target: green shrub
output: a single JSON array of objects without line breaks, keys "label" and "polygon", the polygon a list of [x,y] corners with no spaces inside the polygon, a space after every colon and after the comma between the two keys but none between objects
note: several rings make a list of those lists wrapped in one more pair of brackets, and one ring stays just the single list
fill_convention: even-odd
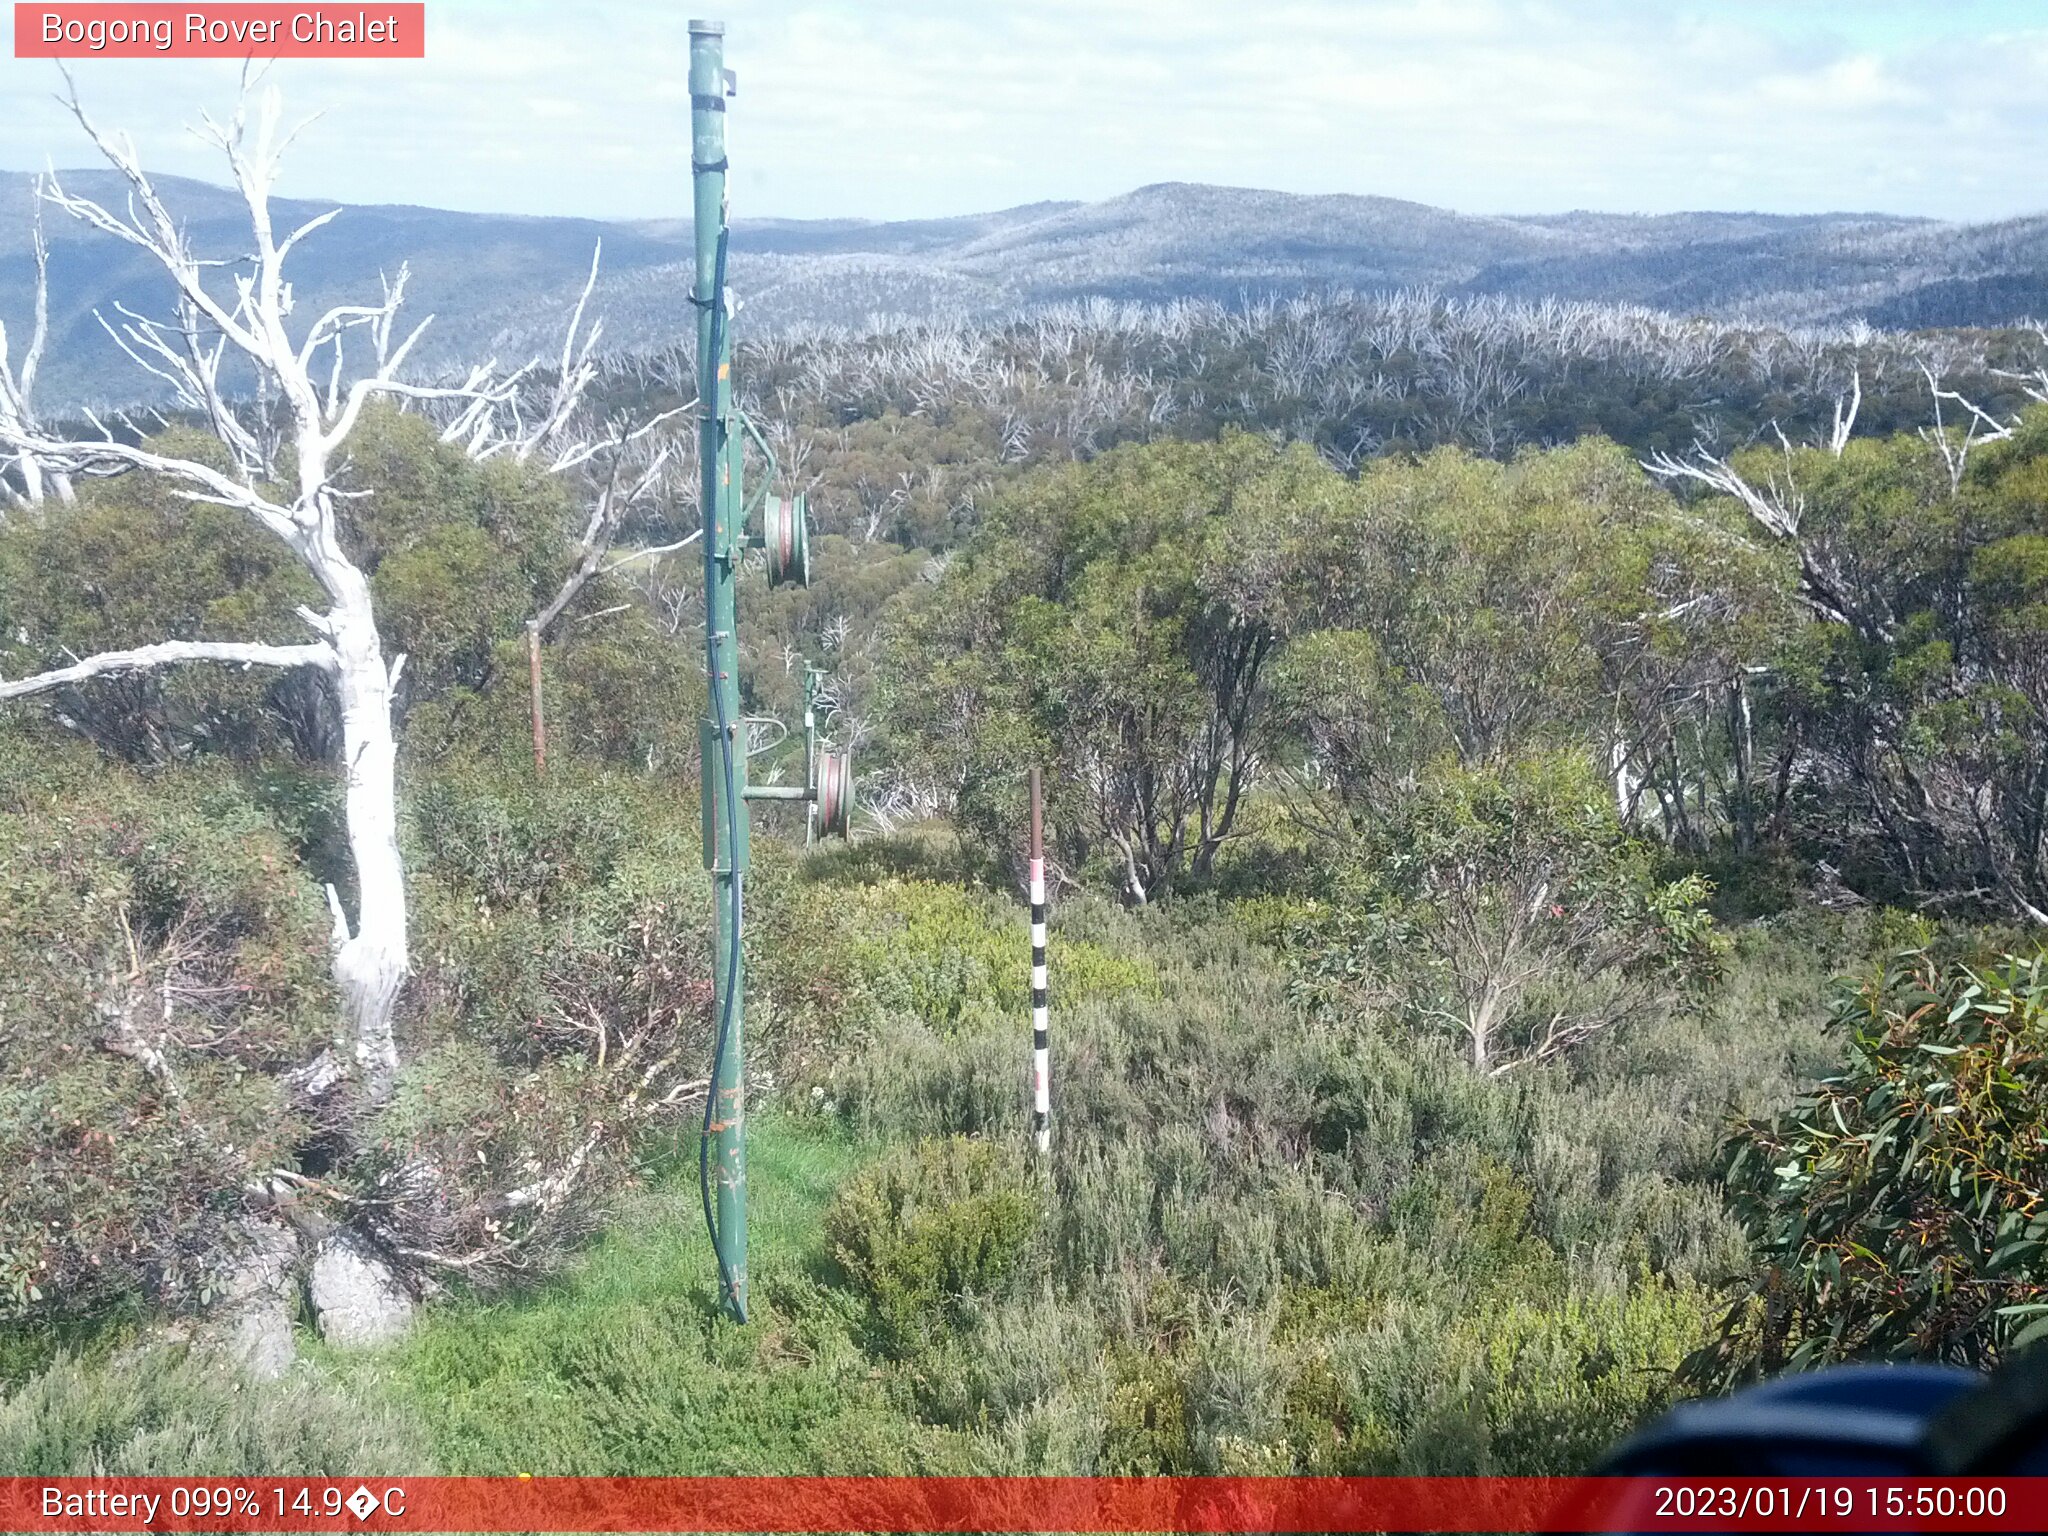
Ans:
[{"label": "green shrub", "polygon": [[1678,1395],[1674,1369],[1697,1345],[1707,1325],[1709,1298],[1702,1288],[1638,1273],[1624,1294],[1556,1295],[1485,1314],[1476,1329],[1484,1354],[1487,1406],[1494,1466],[1505,1475],[1535,1475],[1587,1468]]},{"label": "green shrub", "polygon": [[1568,753],[1521,759],[1487,770],[1440,769],[1361,837],[1355,873],[1331,904],[1286,933],[1304,1001],[1343,1010],[1395,1009],[1417,1026],[1453,1037],[1478,1071],[1499,1075],[1546,1061],[1708,990],[1728,947],[1704,906],[1711,889],[1698,874],[1663,881],[1652,848],[1620,826],[1607,793],[1582,758]]},{"label": "green shrub", "polygon": [[312,1376],[297,1373],[277,1383],[253,1383],[219,1358],[170,1345],[128,1350],[96,1363],[68,1355],[0,1396],[0,1476],[231,1476],[416,1475],[434,1471],[421,1424],[404,1411],[373,1395],[349,1392]]},{"label": "green shrub", "polygon": [[1187,1363],[1174,1357],[1126,1347],[1112,1356],[1101,1446],[1102,1470],[1105,1475],[1187,1475],[1194,1471],[1194,1447],[1188,1400]]},{"label": "green shrub", "polygon": [[[852,933],[841,961],[850,976],[859,977],[876,1007],[886,1013],[905,1013],[942,1030],[961,1024],[979,1008],[1023,1018],[1029,1003],[1028,974],[1030,952],[1027,915],[1022,906],[951,885],[891,879],[863,888],[850,899],[838,892]],[[1142,955],[1116,951],[1061,931],[1049,946],[1050,983],[1063,1009],[1094,998],[1134,994],[1157,995],[1157,973]]]},{"label": "green shrub", "polygon": [[[628,774],[566,773],[535,783],[529,767],[450,762],[420,771],[403,807],[413,890],[414,976],[401,1001],[400,1028],[407,1062],[392,1101],[379,1112],[343,1179],[367,1185],[423,1166],[435,1170],[438,1197],[394,1212],[431,1223],[431,1230],[390,1232],[398,1246],[462,1254],[516,1238],[507,1266],[466,1269],[468,1283],[498,1283],[551,1268],[589,1230],[604,1199],[658,1146],[680,1134],[694,1107],[683,1087],[710,1057],[710,890],[697,854],[695,809],[662,786]],[[579,1170],[573,1199],[546,1212],[545,1227],[492,1209],[505,1188],[572,1165]]]},{"label": "green shrub", "polygon": [[897,1349],[958,1318],[965,1298],[1000,1294],[1021,1269],[1039,1223],[1039,1211],[1013,1150],[989,1143],[955,1138],[923,1142],[893,1153],[849,1180],[826,1214],[824,1230],[832,1259],[846,1282],[865,1299],[879,1339]]},{"label": "green shrub", "polygon": [[379,407],[366,412],[348,444],[349,483],[375,492],[347,502],[344,517],[371,577],[382,632],[389,650],[408,654],[412,698],[422,701],[483,684],[493,671],[493,645],[516,634],[521,624],[546,601],[570,566],[570,538],[578,520],[564,480],[504,457],[478,465],[457,446],[441,443],[431,423],[412,413]]},{"label": "green shrub", "polygon": [[1413,1248],[1434,1250],[1445,1267],[1458,1271],[1469,1286],[1488,1296],[1550,1296],[1565,1290],[1565,1275],[1558,1253],[1532,1229],[1533,1192],[1509,1167],[1466,1143],[1453,1142],[1427,1157],[1394,1204],[1391,1220]]},{"label": "green shrub", "polygon": [[1094,1310],[1076,1308],[1069,1297],[1047,1287],[998,1300],[970,1297],[963,1304],[958,1328],[924,1336],[903,1363],[919,1414],[943,1425],[981,1431],[999,1430],[1027,1421],[1039,1406],[1098,1380],[1105,1347],[1103,1321]]},{"label": "green shrub", "polygon": [[[552,636],[543,651],[550,752],[568,752],[609,767],[659,775],[671,781],[694,782],[698,769],[698,726],[707,708],[700,646],[660,629],[644,609],[636,605],[591,624],[577,624]],[[593,611],[627,599],[604,584],[594,583],[578,604]]]},{"label": "green shrub", "polygon": [[[570,615],[549,632],[542,654],[545,723],[552,779],[595,768],[654,775],[670,783],[695,782],[698,749],[697,728],[706,708],[700,655],[658,625],[645,609],[599,579],[584,589]],[[475,680],[416,699],[406,713],[405,746],[414,761],[482,760],[499,764],[506,773],[532,767],[530,672],[523,613],[499,625],[485,664],[472,668]],[[577,621],[600,612],[605,617],[587,625]]]},{"label": "green shrub", "polygon": [[46,795],[33,810],[0,810],[0,1167],[0,1313],[48,1319],[89,1315],[140,1292],[176,1305],[205,1297],[230,1242],[242,1190],[270,1167],[291,1163],[304,1124],[287,1110],[276,1073],[311,1060],[332,1035],[325,904],[266,820],[223,772],[182,770],[147,781],[103,764],[91,785]]},{"label": "green shrub", "polygon": [[[301,643],[310,637],[293,608],[319,600],[317,586],[285,545],[237,509],[190,501],[164,478],[135,474],[80,483],[76,502],[32,517],[10,517],[0,532],[0,673],[13,678],[65,664],[70,658],[172,639]],[[247,757],[292,746],[286,722],[276,707],[287,673],[196,665],[101,678],[6,707],[7,714],[63,713],[107,752],[132,762],[168,762],[201,750]],[[222,466],[225,454],[217,441],[188,427],[166,431],[153,445],[163,452]]]},{"label": "green shrub", "polygon": [[2041,1192],[2048,1178],[2040,1127],[2048,1115],[2048,974],[2042,957],[2009,957],[1995,969],[1939,962],[1923,951],[1908,951],[1841,996],[1834,1018],[1848,1036],[1849,1062],[1781,1116],[1739,1124],[1727,1142],[1725,1172],[1729,1196],[1751,1240],[1757,1261],[1725,1316],[1721,1340],[1688,1364],[1691,1376],[1712,1383],[1859,1356],[1938,1359],[1986,1368],[2048,1332],[2048,1215]]},{"label": "green shrub", "polygon": [[614,803],[603,780],[585,776],[535,779],[529,768],[499,772],[464,764],[417,775],[404,797],[404,816],[412,871],[470,895],[484,909],[552,907],[608,880],[635,831],[624,808]]}]

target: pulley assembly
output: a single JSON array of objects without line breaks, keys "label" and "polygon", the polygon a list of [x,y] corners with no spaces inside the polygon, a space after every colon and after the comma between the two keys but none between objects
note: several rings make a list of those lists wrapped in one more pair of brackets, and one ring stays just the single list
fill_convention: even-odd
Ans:
[{"label": "pulley assembly", "polygon": [[[817,733],[816,708],[824,674],[816,668],[805,669],[805,783],[801,787],[770,784],[748,785],[741,791],[747,800],[786,800],[807,802],[809,841],[825,835],[850,839],[853,787],[850,755],[823,749]],[[804,493],[782,494],[772,489],[779,470],[770,443],[743,413],[738,416],[741,429],[768,463],[765,487],[756,493],[748,510],[760,509],[760,532],[745,537],[746,545],[764,550],[769,586],[809,586],[810,570],[807,505]],[[730,456],[729,482],[737,491],[744,475],[744,454],[736,451]]]},{"label": "pulley assembly", "polygon": [[770,494],[765,500],[762,512],[762,544],[766,552],[768,581],[772,588],[792,584],[805,587],[809,585],[810,573],[806,497],[799,493],[791,497]]},{"label": "pulley assembly", "polygon": [[828,836],[850,839],[854,796],[851,754],[827,749],[821,744],[817,730],[817,704],[825,674],[818,668],[806,668],[804,713],[806,780],[802,786],[772,784],[746,785],[742,792],[744,799],[762,801],[773,800],[806,802],[809,842]]},{"label": "pulley assembly", "polygon": [[819,835],[850,839],[854,793],[850,754],[827,752],[819,753],[817,773],[816,828]]}]

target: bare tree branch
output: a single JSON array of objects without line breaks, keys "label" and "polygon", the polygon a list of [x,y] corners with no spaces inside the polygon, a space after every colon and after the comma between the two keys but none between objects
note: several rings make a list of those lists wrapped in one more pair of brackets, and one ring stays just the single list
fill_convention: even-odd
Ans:
[{"label": "bare tree branch", "polygon": [[1805,503],[1788,471],[1783,484],[1775,476],[1761,487],[1752,485],[1724,459],[1711,454],[1701,445],[1696,444],[1692,458],[1682,460],[1660,450],[1642,463],[1647,471],[1660,479],[1689,479],[1740,502],[1757,522],[1776,537],[1790,539],[1798,536]]},{"label": "bare tree branch", "polygon": [[[1922,429],[1921,436],[1936,448],[1948,472],[1951,494],[1959,491],[1970,453],[1978,443],[2003,440],[2012,437],[2015,423],[1998,420],[1956,391],[1941,388],[1940,376],[1924,361],[1920,369],[1929,387],[1933,405],[1934,421],[1932,428]],[[1959,438],[1943,418],[1942,403],[1945,399],[1962,407],[1967,423]]]},{"label": "bare tree branch", "polygon": [[[639,474],[630,481],[624,480],[621,463],[615,457],[606,483],[598,492],[580,544],[580,558],[554,597],[530,622],[530,629],[542,636],[597,572],[627,511],[643,502],[662,481],[672,456],[668,445],[657,448]],[[629,439],[621,438],[616,440],[621,445]]]},{"label": "bare tree branch", "polygon": [[655,560],[680,551],[692,545],[702,537],[702,528],[691,531],[683,539],[668,544],[646,548],[624,556],[602,569],[601,574],[609,574],[644,560]]},{"label": "bare tree branch", "polygon": [[324,643],[290,646],[220,642],[172,641],[121,651],[101,653],[67,666],[16,680],[0,680],[0,700],[25,697],[96,677],[152,670],[185,662],[202,661],[244,666],[289,667],[309,666],[332,672],[338,663],[335,651]]}]

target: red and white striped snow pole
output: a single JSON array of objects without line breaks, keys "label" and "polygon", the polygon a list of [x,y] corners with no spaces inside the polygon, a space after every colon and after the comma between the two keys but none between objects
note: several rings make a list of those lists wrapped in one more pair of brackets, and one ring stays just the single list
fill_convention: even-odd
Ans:
[{"label": "red and white striped snow pole", "polygon": [[1029,889],[1032,957],[1031,962],[1031,999],[1033,1038],[1033,1130],[1038,1152],[1048,1152],[1050,1137],[1048,976],[1047,963],[1047,913],[1042,830],[1042,805],[1040,769],[1030,769],[1030,828]]}]

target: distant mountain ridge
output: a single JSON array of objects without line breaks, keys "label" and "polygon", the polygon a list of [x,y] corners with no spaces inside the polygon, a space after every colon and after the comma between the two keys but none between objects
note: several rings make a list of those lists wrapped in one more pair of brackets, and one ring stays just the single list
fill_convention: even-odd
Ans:
[{"label": "distant mountain ridge", "polygon": [[[2048,311],[2048,216],[1966,225],[1870,213],[1479,216],[1379,196],[1300,194],[1163,182],[1096,203],[1052,202],[949,218],[902,221],[739,219],[733,233],[733,281],[756,327],[862,325],[881,317],[990,321],[1047,303],[1092,296],[1141,301],[1275,297],[1335,289],[1430,288],[1445,294],[1600,300],[1788,326],[1862,320],[1880,326],[1996,325]],[[687,330],[690,243],[688,219],[621,221],[472,214],[400,205],[353,205],[294,253],[294,290],[307,308],[377,292],[377,274],[410,263],[409,310],[437,317],[417,356],[429,369],[490,354],[506,359],[546,349],[580,288],[594,242],[604,241],[604,271],[595,305],[614,347],[657,345]],[[42,388],[45,405],[134,398],[143,382],[92,318],[117,302],[159,314],[164,286],[139,253],[49,212],[53,335]],[[29,175],[0,172],[0,318],[21,335],[31,282]],[[165,177],[158,184],[203,256],[233,256],[247,246],[238,196],[205,182]],[[118,202],[124,189],[110,171],[63,172],[71,190]],[[336,206],[330,202],[280,198],[274,216],[287,226]]]}]

